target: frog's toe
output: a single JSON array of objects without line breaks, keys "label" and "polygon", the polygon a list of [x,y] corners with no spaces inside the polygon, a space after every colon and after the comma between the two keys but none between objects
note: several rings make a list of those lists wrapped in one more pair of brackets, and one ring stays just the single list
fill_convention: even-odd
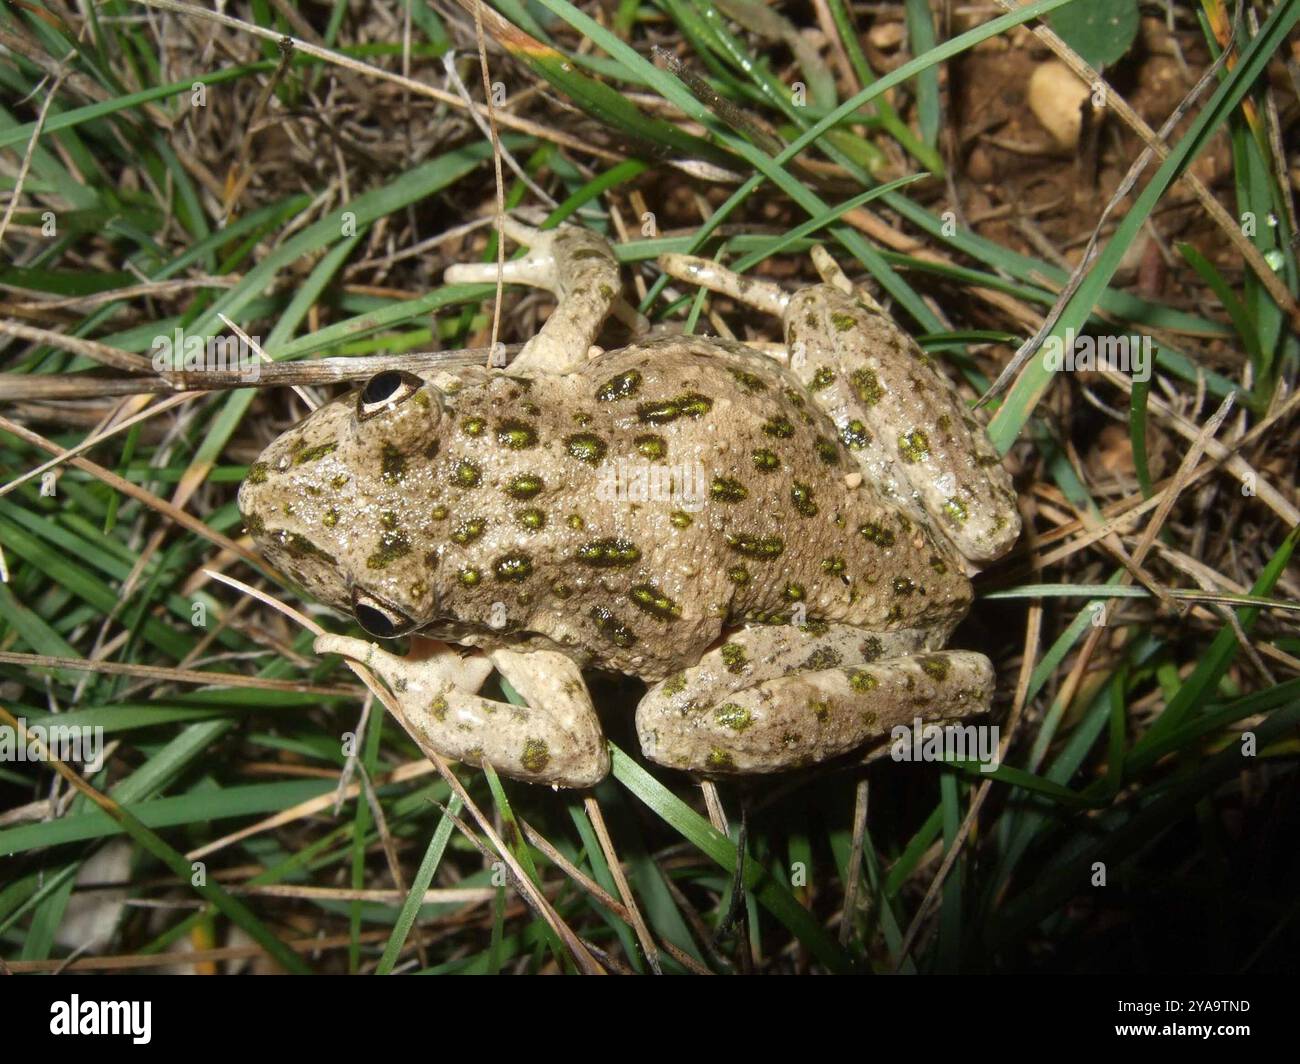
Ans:
[{"label": "frog's toe", "polygon": [[837,288],[845,294],[852,295],[854,290],[852,283],[836,261],[822,245],[818,244],[811,247],[810,256],[819,275],[824,282]]},{"label": "frog's toe", "polygon": [[708,259],[677,253],[666,253],[658,257],[657,262],[661,269],[670,276],[687,283],[694,284],[730,297],[755,308],[778,317],[782,316],[791,296],[777,285],[735,273]]}]

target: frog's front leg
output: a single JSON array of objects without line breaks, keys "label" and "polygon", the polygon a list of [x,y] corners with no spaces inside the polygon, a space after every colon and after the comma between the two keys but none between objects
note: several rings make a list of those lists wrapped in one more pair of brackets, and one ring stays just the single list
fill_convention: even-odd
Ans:
[{"label": "frog's front leg", "polygon": [[[505,262],[502,275],[505,282],[543,288],[557,295],[557,307],[512,363],[512,372],[565,374],[578,369],[587,361],[589,350],[611,310],[635,330],[643,330],[645,323],[620,296],[621,281],[617,261],[608,241],[598,234],[576,226],[562,226],[553,230],[539,230],[507,215],[504,227],[511,239],[529,249],[525,257]],[[475,263],[450,266],[443,275],[448,283],[489,283],[497,280],[497,263]]]},{"label": "frog's front leg", "polygon": [[1018,536],[1021,524],[1011,481],[986,433],[948,379],[923,350],[862,288],[855,289],[824,249],[816,248],[812,257],[825,282],[788,294],[771,284],[738,276],[706,260],[680,255],[663,255],[659,262],[666,272],[782,316],[791,369],[835,424],[842,441],[855,456],[868,483],[901,510],[917,516],[912,496],[957,551],[976,566],[1006,554]]},{"label": "frog's front leg", "polygon": [[642,750],[649,759],[670,767],[714,775],[775,772],[817,763],[881,740],[896,726],[960,719],[989,710],[993,688],[993,667],[985,656],[960,650],[913,654],[903,649],[920,634],[872,633],[845,625],[815,635],[796,628],[746,629],[704,657],[698,665],[653,687],[638,706],[636,724]]},{"label": "frog's front leg", "polygon": [[[531,782],[567,787],[591,787],[607,774],[609,766],[608,748],[578,666],[564,655],[548,651],[518,652],[504,649],[463,657],[447,644],[435,643],[433,652],[425,657],[399,657],[363,640],[330,634],[315,639],[316,653],[338,653],[375,671],[396,698],[409,724],[442,756],[476,765],[486,762],[503,774]],[[529,704],[525,707],[480,697],[477,692],[494,666]]]}]

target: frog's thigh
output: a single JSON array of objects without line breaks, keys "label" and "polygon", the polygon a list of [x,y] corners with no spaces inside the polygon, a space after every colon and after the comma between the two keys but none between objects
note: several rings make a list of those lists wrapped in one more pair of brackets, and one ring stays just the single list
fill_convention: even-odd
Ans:
[{"label": "frog's thigh", "polygon": [[[543,651],[524,653],[503,650],[464,658],[444,644],[428,658],[399,657],[361,640],[331,635],[316,639],[317,653],[338,653],[364,664],[378,675],[395,696],[410,726],[440,755],[479,766],[486,761],[503,774],[531,782],[584,788],[596,784],[608,772],[609,756],[590,697],[576,665],[564,655]],[[480,697],[476,692],[495,665],[528,703],[527,707]]]},{"label": "frog's thigh", "polygon": [[639,712],[667,715],[674,713],[688,714],[700,706],[721,702],[732,692],[796,672],[862,664],[919,651],[927,646],[927,634],[916,630],[873,633],[852,625],[820,624],[815,627],[786,625],[756,626],[731,632],[723,643],[703,655],[695,665],[651,687],[641,701]]},{"label": "frog's thigh", "polygon": [[994,681],[991,663],[983,655],[958,650],[919,655],[885,658],[868,665],[818,669],[764,680],[687,711],[643,704],[638,710],[637,727],[642,749],[648,758],[669,767],[712,774],[749,774],[780,771],[827,760],[888,736],[896,725],[959,719],[989,709]]},{"label": "frog's thigh", "polygon": [[964,556],[974,562],[985,562],[1006,553],[1019,534],[1020,522],[1011,481],[985,431],[933,359],[876,304],[843,292],[834,282],[802,289],[792,296],[783,315],[792,368],[836,425],[842,440],[859,459],[868,477],[902,478],[937,525]]}]

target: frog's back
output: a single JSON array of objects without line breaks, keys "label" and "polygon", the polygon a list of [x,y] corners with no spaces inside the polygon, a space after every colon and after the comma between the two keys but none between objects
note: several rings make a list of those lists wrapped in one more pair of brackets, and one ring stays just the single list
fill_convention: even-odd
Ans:
[{"label": "frog's back", "polygon": [[[723,341],[673,337],[622,348],[596,358],[579,374],[520,382],[500,374],[452,399],[459,423],[478,430],[438,457],[454,486],[458,462],[470,462],[483,473],[482,488],[513,500],[507,521],[449,515],[441,565],[446,590],[445,613],[469,623],[502,622],[514,638],[533,631],[590,664],[655,679],[688,664],[729,625],[807,620],[852,623],[884,630],[931,625],[948,613],[955,623],[969,602],[969,584],[926,531],[888,505],[862,479],[832,424],[785,371],[760,353]],[[456,509],[475,508],[474,491],[467,496]],[[467,582],[445,579],[452,574],[471,574]]]}]

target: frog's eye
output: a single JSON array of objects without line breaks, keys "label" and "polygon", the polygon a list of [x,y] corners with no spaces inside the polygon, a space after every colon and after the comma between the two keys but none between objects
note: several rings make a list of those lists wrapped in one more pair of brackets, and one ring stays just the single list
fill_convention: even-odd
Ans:
[{"label": "frog's eye", "polygon": [[422,387],[425,381],[410,372],[391,370],[381,372],[371,377],[357,397],[357,419],[362,422],[393,406],[402,403]]},{"label": "frog's eye", "polygon": [[390,605],[361,590],[354,588],[352,594],[352,610],[357,621],[366,632],[379,638],[393,638],[406,633],[415,627],[415,623]]}]

